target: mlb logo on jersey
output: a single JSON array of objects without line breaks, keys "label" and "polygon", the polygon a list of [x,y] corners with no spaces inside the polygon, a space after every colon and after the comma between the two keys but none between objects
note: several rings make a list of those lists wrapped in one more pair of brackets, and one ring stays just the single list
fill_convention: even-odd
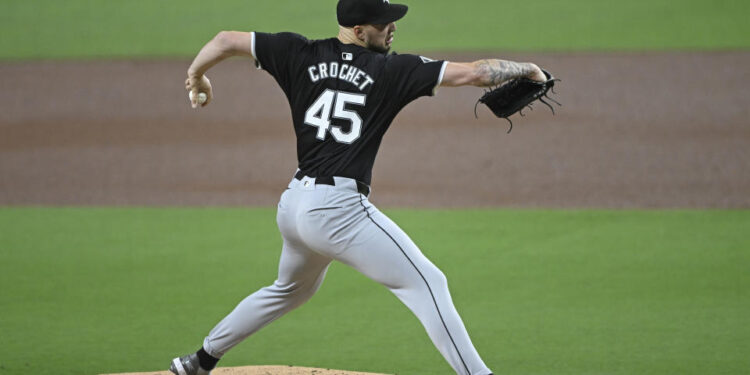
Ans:
[{"label": "mlb logo on jersey", "polygon": [[352,61],[353,57],[353,55],[352,53],[344,52],[342,54],[342,59],[345,61]]}]

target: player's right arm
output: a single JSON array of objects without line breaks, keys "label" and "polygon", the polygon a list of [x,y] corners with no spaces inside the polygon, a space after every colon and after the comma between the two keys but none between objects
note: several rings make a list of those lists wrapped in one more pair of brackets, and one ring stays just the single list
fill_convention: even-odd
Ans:
[{"label": "player's right arm", "polygon": [[203,106],[207,105],[211,101],[212,95],[212,90],[209,79],[205,77],[205,73],[213,66],[225,59],[234,56],[245,56],[253,58],[253,33],[249,32],[227,31],[221,31],[210,41],[202,48],[188,69],[188,77],[185,83],[187,90],[194,92],[192,104],[194,108],[198,105],[197,100],[199,91],[207,94],[207,99]]},{"label": "player's right arm", "polygon": [[539,67],[532,63],[520,63],[511,61],[495,59],[485,59],[467,63],[458,63],[448,62],[440,85],[450,87],[471,85],[481,87],[498,86],[507,81],[512,79],[524,77],[540,81],[545,81],[546,77]]}]

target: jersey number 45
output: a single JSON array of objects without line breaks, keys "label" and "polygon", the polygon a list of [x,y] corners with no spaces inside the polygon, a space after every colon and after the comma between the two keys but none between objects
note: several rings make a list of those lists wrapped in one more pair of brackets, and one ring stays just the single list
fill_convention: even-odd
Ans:
[{"label": "jersey number 45", "polygon": [[[335,141],[340,143],[351,144],[360,137],[362,128],[362,119],[356,111],[346,108],[347,104],[364,106],[366,99],[366,95],[326,89],[307,110],[305,114],[305,124],[317,127],[316,139],[325,140],[326,134],[329,130]],[[331,117],[338,119],[348,120],[350,123],[350,129],[346,133],[340,126],[331,126]]]}]

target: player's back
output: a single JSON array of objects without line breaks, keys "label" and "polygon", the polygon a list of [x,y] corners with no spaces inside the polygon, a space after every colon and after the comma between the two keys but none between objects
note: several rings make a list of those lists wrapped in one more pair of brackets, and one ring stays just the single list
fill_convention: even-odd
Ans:
[{"label": "player's back", "polygon": [[420,96],[431,95],[439,82],[445,63],[413,55],[382,54],[353,44],[345,44],[334,38],[310,41],[297,34],[289,33],[271,34],[255,33],[254,54],[260,67],[272,74],[285,93],[290,103],[297,141],[298,168],[310,176],[338,176],[354,178],[369,184],[374,160],[382,138],[395,116],[406,104]]}]

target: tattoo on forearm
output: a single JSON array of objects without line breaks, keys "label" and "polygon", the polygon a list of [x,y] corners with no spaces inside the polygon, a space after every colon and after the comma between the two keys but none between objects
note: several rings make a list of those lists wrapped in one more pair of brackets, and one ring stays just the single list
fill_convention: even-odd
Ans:
[{"label": "tattoo on forearm", "polygon": [[527,76],[533,72],[529,63],[518,63],[510,61],[492,59],[494,60],[480,60],[477,64],[478,73],[482,78],[482,82],[484,86],[494,86],[499,85],[508,80]]}]

